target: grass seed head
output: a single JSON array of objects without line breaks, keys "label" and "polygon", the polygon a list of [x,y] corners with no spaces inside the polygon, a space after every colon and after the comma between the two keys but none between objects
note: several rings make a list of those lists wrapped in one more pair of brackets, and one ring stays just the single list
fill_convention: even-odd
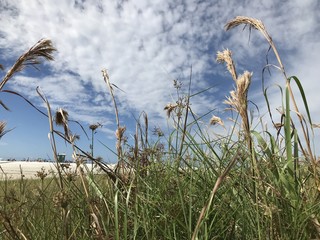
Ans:
[{"label": "grass seed head", "polygon": [[55,121],[57,125],[65,125],[67,123],[68,119],[68,112],[65,110],[61,108],[59,108],[56,113],[55,116]]},{"label": "grass seed head", "polygon": [[[65,137],[71,141],[72,141],[71,132],[69,129],[68,124],[68,116],[69,116],[67,111],[61,108],[59,108],[56,113],[55,117],[55,121],[57,125],[60,125],[64,127],[64,131]],[[74,138],[73,140],[75,140]]]},{"label": "grass seed head", "polygon": [[119,127],[116,131],[115,135],[116,135],[117,140],[119,140],[123,139],[123,135],[126,129],[126,128],[124,125],[123,127]]},{"label": "grass seed head", "polygon": [[230,92],[230,96],[224,101],[224,103],[229,105],[235,110],[241,114],[245,114],[243,113],[247,111],[247,95],[251,81],[251,79],[252,73],[245,71],[244,74],[240,75],[237,80],[236,83],[236,89]]},{"label": "grass seed head", "polygon": [[239,77],[236,83],[237,87],[237,91],[238,95],[240,101],[247,101],[247,95],[251,81],[252,73],[246,71],[241,75]]},{"label": "grass seed head", "polygon": [[253,28],[260,31],[265,31],[265,27],[261,20],[244,16],[237,16],[237,17],[229,21],[225,26],[226,31],[227,31],[238,26],[242,24],[248,25],[251,31],[251,28]]},{"label": "grass seed head", "polygon": [[48,173],[46,172],[44,167],[42,167],[41,170],[36,172],[35,176],[41,179],[42,180],[44,180],[45,177],[47,177]]},{"label": "grass seed head", "polygon": [[98,128],[103,126],[99,123],[95,123],[97,124],[91,124],[89,127],[90,130],[94,131]]},{"label": "grass seed head", "polygon": [[0,90],[1,90],[9,79],[16,73],[23,70],[25,66],[32,66],[36,68],[37,70],[37,64],[38,66],[41,62],[41,58],[45,58],[44,59],[49,61],[53,61],[54,59],[52,53],[57,50],[53,47],[51,40],[47,39],[41,39],[25,53],[19,57],[19,58],[15,63],[9,70],[3,79],[0,84]]},{"label": "grass seed head", "polygon": [[159,137],[163,137],[164,135],[164,134],[160,127],[154,127],[153,131],[153,135],[155,135]]},{"label": "grass seed head", "polygon": [[178,105],[176,104],[169,103],[165,106],[164,110],[168,111],[167,112],[167,117],[169,118],[173,110],[174,111]]},{"label": "grass seed head", "polygon": [[210,125],[214,125],[218,124],[219,125],[224,126],[224,124],[220,117],[215,116],[212,116],[211,120],[210,118]]},{"label": "grass seed head", "polygon": [[230,73],[234,81],[236,81],[237,77],[237,73],[236,72],[234,63],[232,57],[232,52],[228,49],[226,49],[221,52],[219,51],[217,52],[216,61],[219,63],[226,63],[227,69]]},{"label": "grass seed head", "polygon": [[71,196],[67,192],[62,190],[57,193],[56,194],[53,198],[54,206],[59,207],[66,209],[68,206],[71,200]]}]

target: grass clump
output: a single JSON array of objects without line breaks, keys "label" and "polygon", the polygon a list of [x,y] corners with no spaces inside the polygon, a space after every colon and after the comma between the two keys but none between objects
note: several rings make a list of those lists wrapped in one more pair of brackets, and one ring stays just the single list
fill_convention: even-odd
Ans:
[{"label": "grass clump", "polygon": [[[119,163],[114,171],[93,155],[93,137],[90,154],[79,148],[76,142],[77,136],[69,130],[69,114],[60,108],[55,115],[51,113],[50,104],[38,88],[37,92],[47,106],[47,113],[41,113],[48,117],[50,129],[50,140],[59,175],[53,176],[43,171],[38,172],[36,180],[24,179],[10,181],[5,179],[0,182],[0,234],[2,239],[264,239],[320,239],[319,171],[315,156],[310,147],[311,143],[308,132],[314,131],[304,91],[297,77],[287,77],[276,47],[261,21],[246,17],[237,17],[226,24],[227,31],[243,24],[262,33],[276,56],[278,66],[285,79],[285,94],[282,104],[284,110],[281,119],[281,123],[274,123],[272,116],[268,96],[268,89],[263,89],[272,123],[277,129],[277,134],[264,130],[259,131],[252,127],[248,107],[248,92],[253,72],[245,71],[238,76],[232,57],[232,52],[227,49],[217,53],[217,62],[225,63],[236,88],[227,96],[225,102],[227,109],[236,113],[228,135],[208,134],[201,119],[210,113],[199,117],[191,108],[192,98],[201,93],[191,94],[192,72],[191,67],[188,91],[184,97],[181,93],[181,83],[174,81],[174,86],[177,91],[177,101],[166,105],[164,109],[173,124],[173,131],[166,137],[160,129],[155,127],[152,138],[149,128],[148,114],[144,113],[137,119],[133,145],[129,147],[125,135],[126,127],[120,124],[114,87],[109,78],[107,71],[103,70],[103,78],[111,95],[115,112],[117,126],[116,133],[116,149]],[[77,164],[76,173],[63,174],[65,170],[58,162],[56,157],[55,136],[64,139],[73,149],[73,159]],[[306,119],[299,111],[291,87],[292,80],[298,85],[307,115]],[[48,47],[33,56],[23,55],[32,64],[39,63],[32,58],[40,56],[50,60],[53,47],[46,41]],[[90,160],[104,170],[102,174],[95,175],[83,166],[83,160]],[[211,128],[227,127],[219,116],[213,115],[209,123]],[[64,132],[56,131],[54,122],[63,126]],[[298,116],[299,129],[291,115],[292,111]],[[90,126],[93,136],[94,131],[101,125],[97,123]],[[5,77],[1,85],[0,91],[9,79]],[[22,64],[21,58],[16,64]],[[2,133],[6,124],[2,124]],[[12,69],[20,70],[19,66]]]}]

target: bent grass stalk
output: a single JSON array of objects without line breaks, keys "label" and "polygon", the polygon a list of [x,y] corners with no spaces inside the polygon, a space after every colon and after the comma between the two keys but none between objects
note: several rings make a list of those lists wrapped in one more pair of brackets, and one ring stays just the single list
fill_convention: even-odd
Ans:
[{"label": "bent grass stalk", "polygon": [[123,157],[122,150],[122,143],[124,135],[126,128],[125,126],[120,126],[119,114],[117,104],[115,99],[113,87],[110,85],[112,85],[110,81],[109,76],[106,69],[103,69],[102,72],[104,81],[108,87],[113,103],[115,111],[116,122],[117,126],[116,135],[117,140],[116,147],[118,155],[118,160],[119,164],[122,164]]},{"label": "bent grass stalk", "polygon": [[40,88],[38,86],[36,90],[40,97],[44,102],[46,104],[48,116],[49,126],[50,133],[49,131],[48,137],[50,141],[56,166],[59,175],[59,179],[60,189],[62,190],[64,189],[63,182],[62,172],[60,166],[58,158],[57,150],[56,145],[55,136],[54,134],[53,119],[50,105],[47,99],[44,95],[44,94],[40,92]]},{"label": "bent grass stalk", "polygon": [[[308,155],[313,163],[315,163],[315,158],[310,145],[310,140],[307,133],[308,132],[307,128],[303,123],[303,116],[299,110],[290,84],[290,80],[292,77],[288,78],[284,67],[277,49],[271,37],[267,31],[264,25],[260,20],[243,16],[238,16],[230,21],[224,26],[227,31],[238,26],[243,24],[246,26],[248,25],[251,31],[252,28],[258,30],[265,38],[269,44],[273,51],[277,60],[282,74],[285,79],[286,84],[286,88],[291,99],[297,116],[299,120],[303,133],[308,151]],[[287,155],[291,162],[292,159],[292,148],[288,146],[291,145],[291,137],[288,139],[286,139],[287,147]],[[312,128],[312,124],[308,108],[306,108],[309,118],[309,123]],[[290,103],[286,102],[287,114],[290,110]],[[286,125],[287,129],[286,132],[290,132],[290,126]],[[288,122],[290,121],[290,114],[285,117],[289,118]],[[289,100],[286,96],[286,101],[290,101]],[[287,133],[285,138],[289,137]]]},{"label": "bent grass stalk", "polygon": [[5,85],[14,74],[18,72],[23,70],[26,66],[32,66],[37,69],[37,64],[38,66],[41,62],[41,58],[44,58],[46,60],[51,61],[55,60],[51,54],[57,50],[53,47],[51,40],[47,39],[41,39],[25,53],[18,58],[18,59],[13,66],[12,66],[3,79],[0,84],[0,91],[2,90]]}]

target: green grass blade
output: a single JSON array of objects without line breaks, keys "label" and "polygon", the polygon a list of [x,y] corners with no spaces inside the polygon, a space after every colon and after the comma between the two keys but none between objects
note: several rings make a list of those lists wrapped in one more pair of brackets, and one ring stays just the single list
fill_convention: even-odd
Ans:
[{"label": "green grass blade", "polygon": [[[284,125],[285,137],[285,142],[287,162],[293,163],[292,162],[292,152],[291,133],[291,125],[290,106],[290,96],[288,87],[286,87],[285,102],[285,121]],[[290,164],[288,166],[293,172],[293,166],[294,165]]]},{"label": "green grass blade", "polygon": [[308,118],[310,125],[312,126],[311,114],[310,113],[306,97],[304,91],[304,90],[300,81],[296,76],[292,76],[290,77],[289,77],[288,81],[294,80],[298,87],[303,101],[304,105]]}]

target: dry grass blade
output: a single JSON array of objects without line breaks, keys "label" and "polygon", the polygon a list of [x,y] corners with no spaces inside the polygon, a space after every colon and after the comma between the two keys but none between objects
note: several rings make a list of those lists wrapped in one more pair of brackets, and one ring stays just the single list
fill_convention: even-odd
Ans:
[{"label": "dry grass blade", "polygon": [[6,122],[2,121],[0,123],[0,138],[5,134]]},{"label": "dry grass blade", "polygon": [[12,129],[6,130],[6,124],[7,126],[6,122],[2,121],[0,121],[0,139],[6,134],[11,131],[14,129]]},{"label": "dry grass blade", "polygon": [[35,67],[36,69],[36,65],[40,64],[41,62],[40,58],[44,58],[46,60],[50,61],[54,60],[52,53],[57,50],[53,47],[51,40],[47,39],[41,39],[25,53],[19,57],[19,58],[7,73],[3,79],[0,84],[0,90],[3,90],[2,89],[7,82],[15,73],[20,71],[24,69],[25,66],[29,66],[30,65]]},{"label": "dry grass blade", "polygon": [[5,110],[10,111],[10,110],[0,99],[0,104]]}]

